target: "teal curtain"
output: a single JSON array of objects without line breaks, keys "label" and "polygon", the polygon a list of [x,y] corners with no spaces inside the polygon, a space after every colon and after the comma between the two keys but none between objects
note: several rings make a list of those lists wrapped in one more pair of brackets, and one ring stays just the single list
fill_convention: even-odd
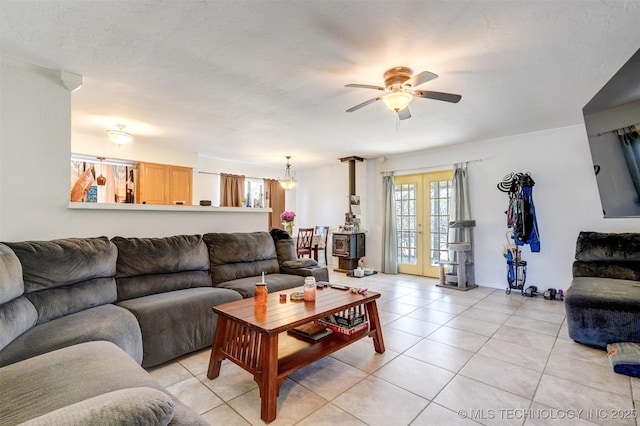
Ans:
[{"label": "teal curtain", "polygon": [[[471,220],[468,184],[467,175],[467,164],[455,164],[452,182],[452,190],[449,211],[449,221],[453,222]],[[448,241],[452,243],[455,242],[471,242],[470,232],[469,228],[449,228]],[[457,262],[457,253],[454,251],[449,251],[449,258],[451,262]],[[451,271],[455,272],[456,268],[452,266]]]}]

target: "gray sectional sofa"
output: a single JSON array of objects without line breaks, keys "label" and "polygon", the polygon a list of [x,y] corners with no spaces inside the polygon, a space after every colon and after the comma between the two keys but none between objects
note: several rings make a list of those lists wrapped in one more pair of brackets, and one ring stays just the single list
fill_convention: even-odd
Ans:
[{"label": "gray sectional sofa", "polygon": [[569,336],[575,341],[596,347],[606,348],[607,344],[621,342],[633,342],[640,343],[640,233],[615,233],[581,232],[577,238],[575,262],[573,264],[573,279],[565,297],[565,306]]},{"label": "gray sectional sofa", "polygon": [[[313,275],[320,280],[328,280],[328,271],[313,262],[301,262],[296,258],[293,240],[275,238],[267,232],[248,233],[213,233],[202,235],[184,235],[161,238],[74,238],[46,241],[8,242],[0,245],[0,382],[4,391],[0,394],[0,424],[14,424],[30,420],[35,424],[70,423],[80,419],[101,423],[112,413],[131,419],[141,416],[141,424],[202,424],[198,415],[168,394],[141,367],[151,367],[211,345],[217,320],[211,306],[253,296],[253,287],[264,271],[269,291],[278,291],[303,285],[304,276]],[[118,425],[116,418],[108,418]]]}]

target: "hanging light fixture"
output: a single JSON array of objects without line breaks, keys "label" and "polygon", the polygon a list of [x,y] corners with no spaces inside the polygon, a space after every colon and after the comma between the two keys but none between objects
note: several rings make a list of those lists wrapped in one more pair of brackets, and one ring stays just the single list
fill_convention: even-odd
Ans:
[{"label": "hanging light fixture", "polygon": [[278,181],[285,190],[289,190],[296,186],[296,180],[292,177],[290,169],[290,161],[291,156],[286,156],[287,161],[286,166],[285,174],[283,178]]},{"label": "hanging light fixture", "polygon": [[104,157],[97,157],[97,158],[100,162],[100,174],[96,179],[97,185],[102,186],[106,185],[106,179],[103,175],[103,160],[106,158]]},{"label": "hanging light fixture", "polygon": [[406,92],[400,88],[398,88],[383,97],[383,101],[387,106],[390,109],[397,112],[407,107],[414,97],[411,94]]},{"label": "hanging light fixture", "polygon": [[130,143],[134,140],[134,137],[128,133],[124,132],[123,129],[127,126],[119,124],[117,124],[118,130],[105,130],[108,136],[111,141],[119,145],[122,145]]}]

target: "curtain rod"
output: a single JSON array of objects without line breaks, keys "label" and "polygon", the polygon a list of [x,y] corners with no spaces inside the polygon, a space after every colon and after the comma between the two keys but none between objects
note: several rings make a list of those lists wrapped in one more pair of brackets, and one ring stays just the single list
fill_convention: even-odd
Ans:
[{"label": "curtain rod", "polygon": [[601,136],[608,133],[611,133],[626,129],[627,128],[640,126],[640,123],[638,123],[631,125],[627,126],[623,126],[623,127],[606,131],[598,133],[597,136]]},{"label": "curtain rod", "polygon": [[100,164],[100,158],[103,158],[102,164],[106,165],[127,166],[134,166],[138,164],[137,162],[129,160],[111,159],[106,157],[92,156],[81,154],[71,154],[71,161],[86,162]]},{"label": "curtain rod", "polygon": [[[217,175],[219,176],[222,174],[220,173],[214,172],[210,172],[198,171],[198,173],[203,174],[213,175]],[[245,176],[245,178],[250,179],[262,180],[265,179],[270,179],[272,178],[255,177]],[[277,178],[275,179],[271,179],[274,180],[278,180]]]},{"label": "curtain rod", "polygon": [[449,163],[425,166],[426,167],[419,167],[389,171],[384,171],[380,173],[393,173],[410,171],[415,170],[421,170],[437,168],[448,166],[454,167],[457,164],[463,164],[467,163],[480,162],[484,160],[484,158],[480,158],[478,159],[468,160]]}]

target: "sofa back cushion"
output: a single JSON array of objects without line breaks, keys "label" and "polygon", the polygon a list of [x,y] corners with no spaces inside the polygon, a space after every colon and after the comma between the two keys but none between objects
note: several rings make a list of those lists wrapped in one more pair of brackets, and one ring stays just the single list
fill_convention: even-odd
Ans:
[{"label": "sofa back cushion", "polygon": [[119,301],[175,290],[197,287],[211,286],[211,281],[209,273],[209,258],[207,248],[200,235],[180,235],[161,238],[134,238],[114,237],[112,241],[118,249],[116,276],[116,281]]},{"label": "sofa back cushion", "polygon": [[585,262],[596,261],[611,261],[634,262],[640,262],[640,233],[610,233],[588,232],[580,232],[576,244],[576,260]]},{"label": "sofa back cushion", "polygon": [[580,232],[576,245],[576,260],[573,265],[573,277],[597,277],[640,281],[640,233],[614,233]]},{"label": "sofa back cushion", "polygon": [[207,233],[203,237],[208,248],[211,265],[211,277],[214,285],[227,281],[254,276],[260,276],[262,272],[267,273],[279,273],[279,265],[274,242],[269,232],[254,232],[250,233]]},{"label": "sofa back cushion", "polygon": [[105,237],[97,238],[72,238],[47,241],[30,241],[5,243],[14,251],[22,266],[25,296],[37,310],[39,324],[96,306],[112,303],[116,301],[116,288],[114,279],[117,254],[117,248]]},{"label": "sofa back cushion", "polygon": [[24,293],[24,285],[22,273],[22,268],[19,260],[13,251],[7,246],[0,243],[0,304],[3,304],[12,300],[20,296]]},{"label": "sofa back cushion", "polygon": [[23,295],[24,287],[21,264],[13,251],[6,245],[0,243],[0,351],[2,349],[20,335],[36,324],[37,320],[37,313],[34,306]]}]

